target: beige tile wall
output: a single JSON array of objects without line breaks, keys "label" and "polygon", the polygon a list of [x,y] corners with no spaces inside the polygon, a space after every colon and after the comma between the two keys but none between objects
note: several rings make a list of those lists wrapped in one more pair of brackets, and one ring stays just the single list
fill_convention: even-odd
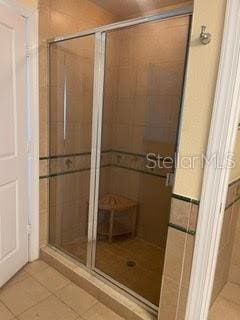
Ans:
[{"label": "beige tile wall", "polygon": [[[48,114],[48,74],[47,51],[47,40],[55,36],[62,35],[110,23],[116,20],[116,17],[101,8],[86,0],[81,1],[75,0],[66,1],[62,0],[39,0],[39,75],[40,97],[40,158],[49,157],[49,145],[48,128],[50,124]],[[48,188],[49,186],[48,179],[41,179],[40,184],[40,245],[42,246],[46,244],[48,240]],[[80,137],[86,137],[81,130],[86,129],[84,132],[89,132],[89,127],[79,129],[81,123],[74,123],[74,117],[68,130],[69,136],[74,144],[66,143],[65,151],[75,151],[78,147],[78,143],[82,142],[81,147],[86,151],[89,146],[86,141],[80,140]],[[62,97],[63,91],[59,86],[55,86],[51,91],[58,99],[52,105],[54,112],[54,120],[51,126],[54,135],[58,138],[63,127],[62,122],[62,113],[56,110],[61,110]],[[73,66],[71,70],[74,77],[71,83],[72,87],[75,92],[68,98],[76,98],[82,91],[75,87],[77,73],[74,73],[75,67],[79,62],[78,57],[74,56],[71,51],[67,53],[67,58],[68,67]],[[40,160],[41,176],[47,175],[48,171],[48,162],[45,160]],[[52,148],[54,152],[60,152],[64,151],[62,142],[58,140],[59,144],[53,143]],[[53,61],[62,63],[64,46],[62,46],[62,50],[58,50],[58,57]],[[57,75],[59,80],[62,75],[62,65],[58,65],[58,71]],[[86,124],[91,114],[84,114],[84,122]],[[84,95],[85,103],[90,103],[88,94]],[[73,100],[70,105],[74,108],[77,102]],[[69,116],[76,115],[71,108]],[[86,68],[92,67],[85,60],[85,64]],[[89,51],[84,50],[85,58]],[[83,72],[86,76],[88,71],[83,69]],[[82,81],[82,86],[87,82]],[[76,136],[76,132],[79,132],[79,136]],[[82,89],[86,93],[84,86]],[[75,206],[80,205],[75,203]],[[57,237],[59,238],[59,232]]]},{"label": "beige tile wall", "polygon": [[160,302],[159,315],[158,320],[184,320],[190,279],[193,253],[194,247],[196,224],[198,212],[198,205],[190,201],[190,199],[179,199],[173,198],[172,201],[170,221],[170,225],[168,229],[167,243],[165,256],[165,260],[162,283]]},{"label": "beige tile wall", "polygon": [[212,303],[214,302],[220,292],[228,281],[232,249],[233,245],[233,237],[236,223],[236,219],[234,219],[235,212],[232,206],[225,211],[221,239],[218,256],[218,260],[215,275],[214,285],[212,295]]},{"label": "beige tile wall", "polygon": [[175,141],[182,84],[186,44],[188,33],[188,17],[183,17],[146,25],[141,25],[136,27],[118,31],[109,35],[108,42],[117,43],[125,50],[118,50],[118,56],[111,62],[116,64],[110,67],[112,74],[107,71],[106,85],[108,80],[112,82],[112,76],[117,77],[118,86],[113,89],[109,92],[116,92],[117,96],[112,94],[113,104],[113,149],[137,153],[154,152],[158,152],[164,155],[172,154],[175,150],[173,145]]},{"label": "beige tile wall", "polygon": [[[171,263],[175,262],[177,264],[175,267],[171,267],[169,270],[173,269],[173,275],[168,276],[164,274],[163,278],[162,289],[159,312],[159,320],[184,320],[185,316],[189,284],[193,252],[194,242],[194,238],[192,235],[188,235],[184,234],[180,235],[181,231],[171,230],[172,235],[169,237],[174,239],[171,241],[180,241],[180,244],[177,246],[172,243],[172,247],[174,246],[180,250],[180,254],[176,252],[172,252],[174,259],[169,261]],[[170,239],[167,245],[171,246]],[[175,275],[176,279],[172,279]],[[184,280],[180,280],[182,276]]]},{"label": "beige tile wall", "polygon": [[[131,171],[123,168],[115,167],[111,167],[110,193],[118,194],[125,197],[136,200],[139,204],[139,211],[137,229],[137,236],[142,239],[157,245],[163,248],[165,248],[167,232],[167,228],[169,219],[171,192],[170,188],[165,188],[165,179],[155,176],[147,175],[140,172]],[[162,197],[158,197],[160,193]]]},{"label": "beige tile wall", "polygon": [[225,284],[229,281],[235,282],[240,284],[240,261],[238,251],[239,253],[239,232],[240,208],[240,201],[238,200],[240,195],[240,183],[238,179],[237,181],[229,186],[227,198],[226,208],[224,216],[221,238],[218,256],[218,260],[215,275],[214,285],[213,289],[212,298],[212,303],[214,302],[220,292],[223,288]]},{"label": "beige tile wall", "polygon": [[236,224],[235,227],[235,231],[233,243],[233,248],[231,260],[229,276],[229,280],[239,285],[240,285],[240,249],[239,251],[240,245],[240,199],[234,206],[234,214],[235,218],[234,219]]},{"label": "beige tile wall", "polygon": [[[103,137],[102,150],[112,150],[129,151],[135,153],[157,152],[166,155],[173,152],[179,111],[186,43],[188,31],[188,18],[184,17],[162,22],[158,26],[156,23],[113,32],[108,35],[106,58],[106,74],[104,98]],[[90,151],[91,135],[91,121],[93,70],[93,39],[78,39],[55,45],[51,50],[51,117],[50,121],[51,133],[51,155],[68,154]],[[169,188],[165,188],[164,179],[145,175],[127,170],[114,168],[109,170],[108,174],[109,180],[101,179],[101,193],[106,190],[137,200],[140,205],[137,236],[165,248],[171,194]],[[67,139],[63,140],[63,96],[64,70],[67,66],[68,88]],[[71,223],[80,224],[79,219],[74,221],[69,218],[71,222],[65,224],[68,231],[64,232],[63,242],[70,239],[67,234],[71,235],[71,240],[77,233],[70,228]],[[68,210],[62,210],[58,217],[52,218],[56,226],[60,227],[61,223],[56,223],[65,213],[69,217],[74,204],[69,202]],[[78,195],[86,205],[89,198],[89,189],[85,199],[83,199],[80,190]],[[167,41],[157,41],[168,33]],[[75,175],[73,173],[70,185],[74,186]],[[50,199],[54,207],[54,211],[57,215],[56,203]],[[64,199],[64,189],[58,196]],[[60,234],[59,230],[53,230],[52,234]],[[62,177],[55,177],[56,182]],[[152,36],[149,42],[148,34]],[[122,46],[126,50],[119,50]],[[105,187],[103,181],[107,183]]]},{"label": "beige tile wall", "polygon": [[[181,199],[182,197],[177,196],[172,200],[169,231],[168,232],[167,245],[165,257],[165,262],[161,295],[159,320],[184,320],[192,261],[194,246],[194,233],[197,227],[198,205],[195,201],[191,202]],[[218,258],[212,295],[212,304],[220,292],[228,281],[236,283],[240,285],[240,256],[239,252],[240,240],[240,180],[237,180],[229,186],[227,198],[220,244]]]},{"label": "beige tile wall", "polygon": [[[139,154],[154,152],[158,153],[162,156],[172,155],[175,150],[176,133],[182,89],[183,71],[185,60],[186,44],[188,35],[189,17],[181,17],[158,23],[152,23],[109,33],[107,39],[106,62],[104,101],[103,136],[103,142],[102,149],[108,149]],[[139,213],[137,235],[147,241],[165,247],[170,207],[171,190],[165,187],[165,179],[127,170],[122,168],[111,168],[111,180],[107,181],[110,186],[110,191],[138,201],[139,205]]]},{"label": "beige tile wall", "polygon": [[[51,46],[50,55],[51,62],[50,67],[50,81],[51,85],[50,90],[50,102],[51,106],[50,121],[51,143],[50,147],[51,151],[51,155],[73,154],[77,153],[90,152],[91,148],[91,128],[92,110],[93,94],[92,96],[93,86],[94,56],[94,36],[69,41]],[[63,109],[65,76],[66,80],[67,91],[66,95],[67,105],[66,119],[67,123],[66,128],[66,135],[64,138],[64,113]]]},{"label": "beige tile wall", "polygon": [[[91,148],[91,125],[93,97],[92,99],[93,83],[94,57],[94,37],[91,36],[86,38],[76,39],[61,43],[52,45],[50,51],[51,64],[50,65],[50,122],[50,150],[51,156],[67,155],[90,152]],[[60,245],[86,235],[87,226],[87,205],[89,198],[89,192],[90,170],[77,173],[70,173],[50,178],[50,214],[51,222],[50,226],[51,242]],[[71,170],[77,167],[76,160],[84,160],[74,157],[62,158],[63,164]],[[66,119],[66,127],[64,127],[64,109],[63,107],[65,78],[67,87],[66,98],[67,102]],[[90,169],[90,157],[84,157],[85,167]]]}]

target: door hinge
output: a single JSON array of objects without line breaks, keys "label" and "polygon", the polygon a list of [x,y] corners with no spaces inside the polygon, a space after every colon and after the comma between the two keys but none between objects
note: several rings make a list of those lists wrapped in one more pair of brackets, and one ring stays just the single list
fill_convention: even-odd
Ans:
[{"label": "door hinge", "polygon": [[31,234],[31,225],[29,223],[27,226],[27,233],[30,234]]}]

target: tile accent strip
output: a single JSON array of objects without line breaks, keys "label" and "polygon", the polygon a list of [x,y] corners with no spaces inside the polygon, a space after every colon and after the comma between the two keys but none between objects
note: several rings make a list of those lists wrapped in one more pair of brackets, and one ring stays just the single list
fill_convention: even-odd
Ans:
[{"label": "tile accent strip", "polygon": [[225,210],[229,209],[232,205],[234,205],[239,199],[240,201],[240,178],[237,179],[229,184],[227,197]]},{"label": "tile accent strip", "polygon": [[188,197],[176,194],[173,194],[172,197],[180,200],[192,203],[198,205],[200,204],[200,201],[195,199],[189,198]]},{"label": "tile accent strip", "polygon": [[230,208],[230,207],[240,200],[240,197],[237,198],[224,209],[226,210]]},{"label": "tile accent strip", "polygon": [[[63,158],[77,156],[85,155],[89,155],[92,153],[90,152],[82,152],[84,153],[80,153],[64,154],[40,157],[39,159],[42,160],[49,160],[59,158]],[[125,155],[129,155],[146,159],[147,154],[132,153],[132,152],[125,151],[119,150],[110,149],[108,150],[102,150],[101,153],[119,153]],[[159,159],[161,161],[165,158],[163,157]],[[152,156],[150,157],[153,159],[157,159]],[[167,159],[164,160],[167,161]]]},{"label": "tile accent strip", "polygon": [[[149,175],[158,177],[159,178],[166,178],[166,176],[149,172],[146,172],[132,168],[130,168],[118,165],[113,165],[109,164],[107,165],[101,165],[101,168],[112,167],[119,168],[136,172]],[[51,178],[52,177],[64,175],[76,173],[80,172],[89,171],[90,169],[90,167],[87,167],[87,168],[72,170],[59,172],[57,173],[52,173],[48,175],[40,176],[39,179]]]},{"label": "tile accent strip", "polygon": [[168,226],[182,232],[187,233],[190,235],[195,236],[196,232],[196,231],[189,229],[191,230],[188,230],[185,228],[179,225],[173,224],[174,223],[169,223]]},{"label": "tile accent strip", "polygon": [[[109,166],[116,167],[141,173],[151,175],[165,179],[168,172],[171,172],[171,169],[167,169],[156,166],[155,168],[147,168],[147,162],[146,155],[140,155],[138,154],[120,151],[104,150],[101,155],[101,167]],[[54,176],[77,172],[90,170],[91,154],[89,151],[84,153],[78,153],[74,154],[62,155],[51,156],[47,159],[49,160],[49,177]],[[40,161],[46,161],[45,157],[40,159]],[[45,178],[47,174],[45,174],[39,178]]]},{"label": "tile accent strip", "polygon": [[[179,205],[179,214],[183,215],[183,219],[185,214],[185,220],[187,219],[187,215],[189,215],[188,209],[189,210],[191,210],[190,213],[191,216],[190,219],[195,219],[197,220],[198,213],[197,211],[199,208],[200,201],[198,200],[189,198],[181,195],[176,194],[172,194],[172,198],[180,200]],[[232,206],[237,202],[240,201],[240,178],[239,178],[229,184],[228,190],[227,201],[225,210],[229,209]],[[190,234],[194,236],[196,232],[196,230],[192,229],[193,228],[188,229],[183,225],[170,222],[168,227],[171,227],[180,231]],[[191,206],[195,205],[195,212],[194,212],[192,207]],[[187,207],[185,203],[189,203],[189,207]],[[171,208],[171,213],[173,209],[174,208]],[[182,205],[181,204],[181,200],[182,202],[183,200]]]}]

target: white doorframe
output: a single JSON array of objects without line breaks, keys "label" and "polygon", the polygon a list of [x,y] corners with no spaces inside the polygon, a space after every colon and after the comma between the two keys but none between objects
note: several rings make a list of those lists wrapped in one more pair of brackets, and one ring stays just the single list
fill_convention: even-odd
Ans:
[{"label": "white doorframe", "polygon": [[29,156],[28,160],[29,164],[28,168],[29,176],[29,188],[28,205],[29,211],[28,215],[29,219],[29,261],[35,261],[39,256],[39,94],[38,71],[38,12],[37,8],[31,8],[19,3],[17,0],[0,0],[0,3],[7,5],[14,11],[26,19],[26,49],[28,58],[27,59],[27,103],[28,122]]},{"label": "white doorframe", "polygon": [[[186,316],[185,320],[206,320],[208,316],[217,261],[218,251],[223,221],[224,212],[227,192],[230,174],[230,170],[226,167],[222,169],[217,169],[213,162],[205,166],[200,207],[199,212],[199,217],[194,254],[189,293]],[[228,0],[227,3],[225,23],[219,71],[209,138],[207,153],[208,158],[217,153],[219,159],[223,159],[228,154],[233,152],[236,139],[238,122],[240,111],[240,0]]]}]

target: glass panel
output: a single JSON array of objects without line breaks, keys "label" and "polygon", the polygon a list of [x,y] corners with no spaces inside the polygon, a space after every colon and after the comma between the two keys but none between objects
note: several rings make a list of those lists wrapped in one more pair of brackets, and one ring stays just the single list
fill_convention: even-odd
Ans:
[{"label": "glass panel", "polygon": [[90,178],[92,117],[93,93],[94,59],[94,36],[85,37],[62,42],[51,45],[50,50],[50,159],[50,243],[72,255],[84,263],[86,263],[87,248],[87,239],[88,209]]},{"label": "glass panel", "polygon": [[[174,172],[174,165],[167,160],[164,167],[163,161],[159,161],[159,165],[151,167],[157,158],[173,157],[175,153],[183,84],[189,25],[189,17],[180,17],[158,22],[144,24],[107,33],[103,121],[103,129],[101,151],[101,165],[99,199],[97,242],[96,249],[96,268],[155,305],[159,304],[160,291],[170,210],[172,187],[166,185],[168,174]],[[151,160],[147,159],[147,154],[151,154]]]}]

